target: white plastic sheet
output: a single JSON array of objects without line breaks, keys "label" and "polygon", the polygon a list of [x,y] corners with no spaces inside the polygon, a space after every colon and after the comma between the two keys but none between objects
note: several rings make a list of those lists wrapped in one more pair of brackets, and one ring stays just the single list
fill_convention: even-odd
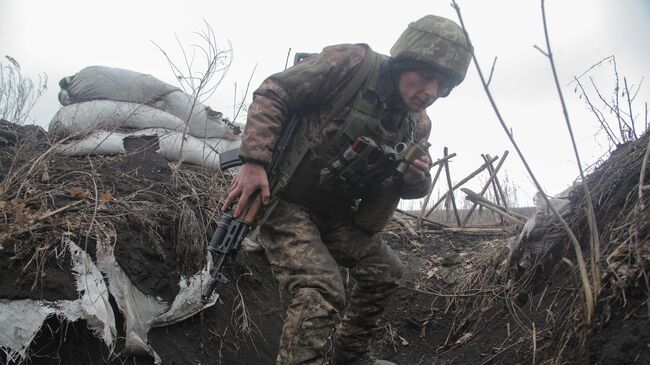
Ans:
[{"label": "white plastic sheet", "polygon": [[72,257],[72,265],[79,299],[70,301],[24,300],[0,300],[0,346],[5,352],[6,362],[12,361],[19,362],[26,358],[28,347],[48,317],[54,315],[71,322],[84,318],[97,337],[103,340],[109,348],[114,347],[117,333],[115,315],[109,301],[109,295],[113,297],[125,320],[126,342],[125,353],[149,354],[157,364],[162,361],[153,348],[148,344],[147,335],[151,328],[169,325],[189,317],[215,304],[219,294],[214,294],[209,302],[204,304],[200,299],[202,285],[209,277],[207,269],[200,272],[188,279],[182,278],[179,284],[181,288],[171,306],[162,299],[142,293],[130,280],[115,259],[110,243],[98,241],[96,249],[97,259],[96,264],[87,253],[72,241],[68,240],[67,245]]}]

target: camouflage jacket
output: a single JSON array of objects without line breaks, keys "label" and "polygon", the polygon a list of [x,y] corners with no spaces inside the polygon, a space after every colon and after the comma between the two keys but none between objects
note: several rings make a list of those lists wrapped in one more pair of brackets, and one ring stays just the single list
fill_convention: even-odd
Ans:
[{"label": "camouflage jacket", "polygon": [[[333,106],[332,102],[335,97],[354,76],[366,54],[367,48],[363,45],[344,44],[327,47],[319,54],[306,60],[295,66],[267,78],[256,91],[248,112],[247,122],[240,147],[240,158],[245,162],[255,162],[268,166],[272,158],[273,148],[279,137],[283,123],[292,112],[301,112],[301,123],[307,123],[307,135],[312,144],[321,144],[329,141],[343,123],[352,103],[330,119],[326,120]],[[382,93],[390,123],[397,123],[407,111],[395,86],[395,78],[387,68],[382,87]],[[428,175],[426,180],[411,187],[403,183],[400,187],[400,197],[409,199],[418,198],[426,194],[431,179]],[[418,118],[414,132],[414,141],[427,140],[431,129],[431,122],[426,113],[418,113]]]}]

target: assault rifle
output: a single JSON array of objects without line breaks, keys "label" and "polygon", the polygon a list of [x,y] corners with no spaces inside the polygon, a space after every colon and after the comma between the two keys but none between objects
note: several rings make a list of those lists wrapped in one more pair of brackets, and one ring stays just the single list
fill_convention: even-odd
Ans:
[{"label": "assault rifle", "polygon": [[[234,208],[230,207],[224,212],[210,241],[207,248],[213,260],[214,264],[210,272],[210,278],[202,291],[202,303],[208,303],[216,287],[220,283],[226,284],[228,280],[222,272],[226,261],[229,256],[234,258],[244,239],[263,210],[263,204],[259,189],[249,199],[240,218],[234,218]],[[276,182],[276,171],[283,155],[295,131],[298,119],[293,115],[288,121],[281,134],[273,154],[272,160],[267,173],[270,178],[269,184],[272,192]],[[239,157],[239,149],[237,148],[219,154],[221,172],[243,164]]]}]

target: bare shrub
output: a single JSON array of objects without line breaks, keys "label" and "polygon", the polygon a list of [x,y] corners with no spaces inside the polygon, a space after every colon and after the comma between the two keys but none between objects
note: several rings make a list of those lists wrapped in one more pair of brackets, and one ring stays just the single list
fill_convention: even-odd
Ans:
[{"label": "bare shrub", "polygon": [[38,83],[36,83],[22,73],[21,67],[17,60],[10,56],[6,55],[7,64],[0,61],[0,119],[4,119],[17,124],[22,125],[27,121],[30,112],[38,100],[47,88],[47,75],[43,73],[39,75]]},{"label": "bare shrub", "polygon": [[[580,75],[574,78],[573,82],[575,86],[574,91],[592,113],[598,123],[599,132],[605,134],[609,143],[609,151],[621,144],[638,139],[648,128],[647,102],[644,103],[644,110],[639,113],[635,111],[641,101],[637,100],[637,96],[643,83],[643,79],[636,84],[629,83],[627,77],[623,76],[621,81],[615,55],[611,55],[597,62]],[[604,94],[602,84],[606,81],[612,85],[612,91]],[[603,74],[603,67],[611,66],[609,78]],[[596,75],[600,70],[600,74]]]}]

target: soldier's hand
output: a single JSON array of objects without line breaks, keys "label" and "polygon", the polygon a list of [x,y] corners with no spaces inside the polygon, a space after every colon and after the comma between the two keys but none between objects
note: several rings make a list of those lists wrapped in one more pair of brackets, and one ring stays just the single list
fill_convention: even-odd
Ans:
[{"label": "soldier's hand", "polygon": [[403,182],[409,185],[418,183],[426,178],[426,173],[430,170],[431,166],[431,161],[426,154],[413,161],[413,162],[406,170],[403,175]]},{"label": "soldier's hand", "polygon": [[239,218],[249,199],[257,190],[260,190],[263,204],[268,204],[270,193],[268,178],[265,170],[263,166],[259,164],[249,162],[242,165],[238,173],[233,180],[231,184],[230,191],[221,209],[225,210],[238,200],[234,213],[234,218]]}]

